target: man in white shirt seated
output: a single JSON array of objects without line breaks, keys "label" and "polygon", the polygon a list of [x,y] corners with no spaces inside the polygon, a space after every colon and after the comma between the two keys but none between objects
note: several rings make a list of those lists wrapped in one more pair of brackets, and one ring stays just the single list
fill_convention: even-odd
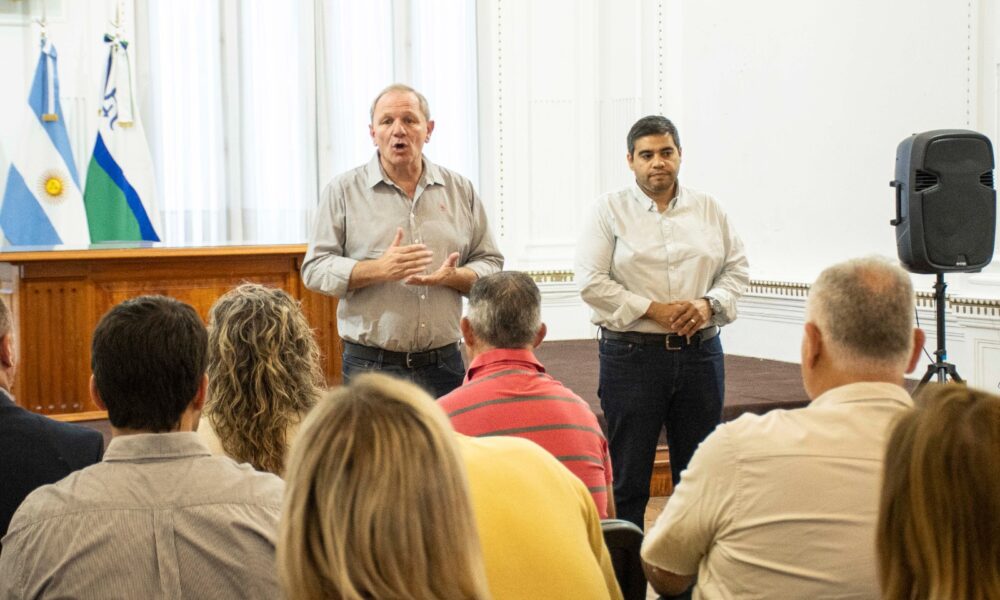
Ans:
[{"label": "man in white shirt seated", "polygon": [[892,422],[913,406],[902,377],[915,366],[925,339],[922,331],[913,327],[914,293],[908,274],[885,260],[870,258],[849,261],[826,269],[811,288],[801,349],[802,377],[812,404],[799,410],[776,410],[761,416],[747,415],[721,426],[700,445],[675,492],[643,542],[642,555],[650,582],[657,591],[667,596],[681,594],[698,577],[693,598],[873,598],[879,595],[874,544],[884,447]]},{"label": "man in white shirt seated", "polygon": [[39,488],[27,497],[13,517],[0,554],[0,599],[67,598],[280,598],[274,563],[275,533],[285,486],[276,475],[256,472],[225,457],[213,456],[195,432],[205,399],[207,331],[191,306],[160,295],[130,299],[105,314],[93,335],[91,393],[95,403],[107,409],[113,436],[102,462],[71,474],[57,483]]}]

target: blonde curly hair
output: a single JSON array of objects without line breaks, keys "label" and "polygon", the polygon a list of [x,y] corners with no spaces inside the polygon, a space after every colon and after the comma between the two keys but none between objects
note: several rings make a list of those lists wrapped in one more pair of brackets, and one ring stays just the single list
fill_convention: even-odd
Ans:
[{"label": "blonde curly hair", "polygon": [[255,284],[242,284],[218,299],[209,313],[208,395],[204,414],[215,432],[226,454],[238,461],[249,463],[256,469],[282,475],[284,468],[287,447],[286,432],[289,426],[298,423],[316,402],[325,388],[324,376],[320,368],[320,353],[312,332],[298,302],[283,290]]}]

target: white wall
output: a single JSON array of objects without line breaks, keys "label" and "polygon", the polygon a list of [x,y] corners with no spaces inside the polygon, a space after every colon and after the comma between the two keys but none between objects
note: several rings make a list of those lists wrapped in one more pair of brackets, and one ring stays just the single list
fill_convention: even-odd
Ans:
[{"label": "white wall", "polygon": [[[480,0],[480,83],[483,197],[492,205],[509,268],[557,272],[549,276],[562,282],[542,284],[551,339],[587,338],[595,335],[586,310],[567,292],[576,234],[587,207],[599,194],[628,184],[623,137],[631,123],[645,114],[663,112],[679,125],[684,151],[681,182],[713,193],[725,205],[747,245],[752,277],[759,283],[740,305],[741,318],[724,333],[728,352],[797,362],[805,289],[823,267],[849,257],[871,254],[896,255],[893,228],[894,194],[890,187],[897,143],[914,132],[943,128],[974,128],[997,140],[998,27],[995,0],[944,3],[931,0],[821,3],[784,0],[750,3],[669,0],[609,2],[587,1]],[[978,275],[949,274],[949,351],[961,374],[982,387],[995,389],[1000,377],[1000,311],[991,308],[1000,295],[1000,264]],[[929,307],[920,313],[933,352],[934,312]],[[932,277],[914,277],[918,290],[930,292]],[[971,305],[987,311],[972,321],[962,312]]]}]

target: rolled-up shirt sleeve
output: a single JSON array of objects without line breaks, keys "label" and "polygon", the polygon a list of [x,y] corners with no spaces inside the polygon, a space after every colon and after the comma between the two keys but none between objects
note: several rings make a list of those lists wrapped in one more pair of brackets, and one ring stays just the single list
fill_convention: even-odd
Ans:
[{"label": "rolled-up shirt sleeve", "polygon": [[737,316],[737,302],[744,294],[749,284],[749,264],[743,243],[726,215],[722,213],[720,227],[722,231],[725,251],[725,257],[723,265],[719,273],[715,278],[707,295],[719,301],[722,308],[721,312],[713,316],[712,323],[716,325],[725,325],[734,321]]},{"label": "rolled-up shirt sleeve", "polygon": [[489,227],[485,208],[474,188],[471,192],[472,237],[470,241],[468,257],[462,266],[471,269],[479,278],[498,272],[503,268],[504,258],[499,250]]},{"label": "rolled-up shirt sleeve", "polygon": [[304,285],[309,289],[342,298],[347,295],[352,270],[359,261],[345,256],[346,224],[345,194],[336,179],[324,189],[314,220],[313,227],[306,256],[301,269],[301,273]]},{"label": "rolled-up shirt sleeve", "polygon": [[651,303],[650,299],[630,291],[610,276],[616,240],[612,224],[613,217],[604,202],[598,202],[592,209],[577,246],[575,261],[575,278],[582,298],[594,311],[603,323],[614,329],[625,329],[645,314]]}]

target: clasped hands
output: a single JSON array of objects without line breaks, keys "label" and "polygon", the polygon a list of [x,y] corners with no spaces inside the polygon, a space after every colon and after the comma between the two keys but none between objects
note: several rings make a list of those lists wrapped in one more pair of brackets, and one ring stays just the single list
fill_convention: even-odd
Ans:
[{"label": "clasped hands", "polygon": [[402,228],[398,228],[393,241],[381,256],[375,261],[379,263],[380,270],[385,281],[397,281],[401,280],[408,285],[430,286],[445,285],[455,276],[459,253],[455,252],[449,254],[437,270],[428,274],[423,274],[425,270],[432,262],[433,252],[423,244],[401,245],[404,233]]},{"label": "clasped hands", "polygon": [[711,308],[708,301],[703,298],[689,301],[679,301],[664,303],[653,301],[644,315],[668,330],[682,336],[689,337],[708,324],[711,318]]}]

